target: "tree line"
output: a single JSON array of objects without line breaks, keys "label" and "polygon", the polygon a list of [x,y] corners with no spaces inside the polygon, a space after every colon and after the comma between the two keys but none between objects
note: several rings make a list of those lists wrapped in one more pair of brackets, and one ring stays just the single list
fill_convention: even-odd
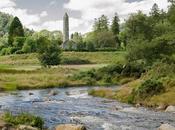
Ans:
[{"label": "tree line", "polygon": [[[131,14],[127,20],[126,19],[124,23],[120,24],[120,20],[117,12],[112,19],[111,25],[108,18],[108,17],[104,15],[94,20],[93,30],[87,34],[83,35],[77,32],[71,35],[71,39],[66,50],[71,51],[96,51],[105,50],[109,51],[114,50],[126,50],[128,54],[127,57],[128,61],[138,61],[140,60],[145,63],[150,63],[154,61],[159,59],[170,60],[170,56],[174,53],[175,25],[175,4],[174,0],[168,0],[171,4],[168,8],[167,13],[163,10],[159,9],[158,5],[155,3],[151,9],[149,15],[145,14],[141,11]],[[0,42],[0,55],[16,54],[31,53],[36,52],[43,53],[43,55],[49,55],[49,53],[47,52],[54,53],[54,45],[57,49],[59,53],[60,47],[62,43],[62,33],[59,31],[55,31],[51,32],[46,30],[43,30],[39,32],[35,32],[31,30],[24,27],[18,17],[11,18],[8,14],[5,18],[5,14],[1,13],[0,17],[4,18],[0,22],[1,33]],[[46,46],[46,49],[42,48]],[[42,59],[44,56],[39,58]]]}]

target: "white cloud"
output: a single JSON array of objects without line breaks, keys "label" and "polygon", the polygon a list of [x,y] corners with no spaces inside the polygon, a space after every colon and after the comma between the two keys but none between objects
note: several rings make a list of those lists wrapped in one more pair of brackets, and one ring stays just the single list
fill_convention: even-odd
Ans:
[{"label": "white cloud", "polygon": [[[70,32],[75,32],[79,31],[84,33],[90,31],[93,23],[94,19],[99,17],[103,14],[107,15],[110,20],[112,17],[116,11],[119,15],[122,21],[131,13],[137,12],[138,10],[142,10],[143,12],[148,14],[151,8],[154,3],[157,3],[161,9],[163,9],[167,10],[167,6],[168,6],[167,0],[147,0],[137,1],[130,3],[126,2],[126,0],[83,0],[83,3],[82,0],[69,0],[69,2],[64,4],[64,8],[69,10],[78,11],[81,13],[81,18],[77,19],[72,17],[74,16],[70,16]],[[38,30],[47,29],[51,31],[56,30],[62,30],[63,26],[63,21],[61,20],[54,21],[54,20],[47,21],[43,22],[41,18],[48,16],[48,13],[45,11],[43,11],[39,14],[33,14],[29,13],[29,11],[30,10],[17,8],[17,6],[15,2],[17,0],[0,0],[0,11],[11,14],[14,16],[18,16],[22,22],[26,27],[33,28],[34,30]],[[49,2],[50,7],[51,5],[55,5],[57,1],[53,0]]]},{"label": "white cloud", "polygon": [[41,17],[45,17],[49,15],[48,14],[47,11],[42,11],[40,15]]},{"label": "white cloud", "polygon": [[15,16],[19,17],[22,22],[25,26],[28,26],[35,23],[39,23],[40,21],[40,15],[38,14],[29,14],[28,10],[24,9],[16,8],[16,4],[15,4],[14,0],[0,0],[0,11],[10,14],[14,16]]},{"label": "white cloud", "polygon": [[28,26],[32,24],[40,22],[40,18],[39,15],[35,14],[29,14],[27,10],[23,9],[18,9],[11,7],[7,8],[4,8],[0,9],[0,11],[10,14],[14,16],[15,16],[19,17],[22,22],[25,26]]},{"label": "white cloud", "polygon": [[[163,9],[167,10],[167,6],[168,6],[167,0],[147,0],[137,1],[130,3],[126,2],[126,0],[84,0],[82,3],[82,0],[71,0],[63,6],[67,9],[78,11],[80,11],[82,15],[81,18],[81,20],[87,23],[92,23],[92,22],[94,19],[99,17],[103,14],[107,15],[109,18],[113,18],[112,17],[116,11],[118,13],[122,21],[128,17],[129,15],[129,14],[137,12],[138,10],[142,10],[144,13],[148,14],[151,8],[154,3],[157,3],[161,9]],[[88,25],[91,26],[93,25]]]},{"label": "white cloud", "polygon": [[[58,20],[56,21],[48,21],[41,23],[43,24],[37,25],[30,25],[29,28],[39,31],[44,30],[42,29],[46,29],[50,31],[61,30],[63,30],[63,20]],[[77,28],[82,24],[84,23],[81,21],[81,20],[73,18],[70,18],[70,24],[69,22],[70,26],[70,33],[72,33],[78,31]],[[79,32],[81,30],[80,28]]]},{"label": "white cloud", "polygon": [[49,5],[51,6],[56,4],[56,1],[54,0],[50,2]]},{"label": "white cloud", "polygon": [[9,0],[1,0],[0,3],[0,8],[5,8],[12,7],[16,5],[13,1]]}]

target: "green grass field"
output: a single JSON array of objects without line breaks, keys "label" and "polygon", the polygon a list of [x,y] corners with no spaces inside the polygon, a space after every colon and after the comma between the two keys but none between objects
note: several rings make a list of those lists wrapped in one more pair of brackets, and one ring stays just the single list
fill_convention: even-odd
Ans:
[{"label": "green grass field", "polygon": [[75,64],[63,65],[55,66],[49,69],[43,68],[41,67],[37,58],[37,54],[27,54],[17,55],[1,56],[0,59],[0,89],[3,90],[29,89],[47,88],[52,87],[58,87],[77,86],[81,86],[86,85],[83,81],[73,80],[70,77],[74,74],[80,71],[82,71],[94,68],[99,68],[105,66],[109,64],[118,63],[123,63],[125,62],[124,58],[125,52],[64,52],[62,55],[63,58],[70,59],[78,59],[87,60],[90,62],[87,64]]}]

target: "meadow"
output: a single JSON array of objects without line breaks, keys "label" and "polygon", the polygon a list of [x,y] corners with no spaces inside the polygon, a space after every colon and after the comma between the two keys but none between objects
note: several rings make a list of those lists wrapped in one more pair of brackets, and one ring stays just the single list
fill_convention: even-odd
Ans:
[{"label": "meadow", "polygon": [[44,68],[40,65],[38,60],[37,58],[37,54],[33,53],[34,54],[27,54],[15,55],[1,56],[0,59],[0,89],[3,90],[11,90],[32,89],[46,88],[57,87],[62,87],[79,86],[83,86],[87,85],[84,81],[80,80],[75,80],[71,78],[71,76],[80,71],[86,71],[90,69],[103,67],[109,64],[120,62],[125,62],[124,58],[125,52],[63,52],[62,57],[63,61],[61,65],[57,66],[54,66],[50,68]]}]

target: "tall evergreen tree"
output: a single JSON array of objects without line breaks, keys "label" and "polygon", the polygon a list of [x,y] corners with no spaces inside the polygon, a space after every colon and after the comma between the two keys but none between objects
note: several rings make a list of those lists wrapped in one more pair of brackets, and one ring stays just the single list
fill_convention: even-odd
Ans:
[{"label": "tall evergreen tree", "polygon": [[119,22],[119,20],[120,22],[117,12],[113,18],[111,27],[111,31],[112,31],[114,35],[118,35],[120,31]]},{"label": "tall evergreen tree", "polygon": [[120,42],[118,36],[120,31],[120,27],[119,22],[120,21],[117,13],[115,13],[115,16],[114,16],[112,21],[111,30],[114,36],[115,36],[115,40],[118,45],[120,46]]},{"label": "tall evergreen tree", "polygon": [[169,6],[168,14],[168,18],[169,22],[173,25],[175,25],[175,0],[168,0],[171,4],[170,8]]},{"label": "tall evergreen tree", "polygon": [[108,28],[109,24],[107,16],[103,15],[99,18],[97,19],[95,19],[95,20],[93,28],[95,29],[93,30],[97,32],[104,31],[108,31],[109,30],[109,26]]},{"label": "tall evergreen tree", "polygon": [[157,22],[159,21],[161,16],[160,15],[161,12],[157,4],[155,2],[154,5],[152,7],[150,14],[154,21]]},{"label": "tall evergreen tree", "polygon": [[14,43],[14,38],[17,37],[24,37],[24,31],[23,26],[18,17],[15,17],[12,22],[10,26],[9,31],[8,44],[11,45],[12,45],[13,41]]}]

